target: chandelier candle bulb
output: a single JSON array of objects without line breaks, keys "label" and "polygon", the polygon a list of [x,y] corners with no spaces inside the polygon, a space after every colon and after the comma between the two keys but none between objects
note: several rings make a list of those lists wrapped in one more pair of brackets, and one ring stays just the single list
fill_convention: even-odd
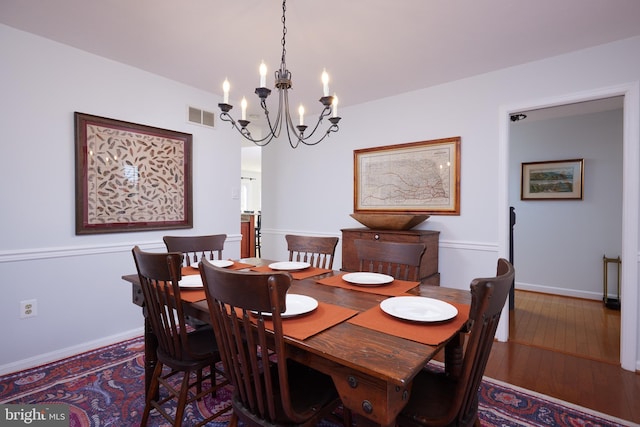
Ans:
[{"label": "chandelier candle bulb", "polygon": [[260,88],[266,87],[266,80],[267,68],[264,62],[264,60],[260,65],[259,69],[260,77]]},{"label": "chandelier candle bulb", "polygon": [[223,87],[224,99],[223,103],[226,104],[230,103],[229,102],[229,96],[230,84],[228,80],[226,78],[225,81],[223,83]]},{"label": "chandelier candle bulb", "polygon": [[325,69],[324,71],[323,69],[322,78],[323,88],[323,92],[324,96],[329,96],[329,84],[328,86],[329,80],[329,76]]},{"label": "chandelier candle bulb", "polygon": [[241,114],[242,120],[246,120],[246,114],[247,106],[247,102],[245,97],[243,97],[241,103]]},{"label": "chandelier candle bulb", "polygon": [[304,125],[304,114],[305,110],[303,106],[301,104],[298,111],[300,117],[299,121],[299,125],[302,126]]},{"label": "chandelier candle bulb", "polygon": [[334,118],[337,117],[338,107],[338,97],[334,94],[332,102],[332,115]]}]

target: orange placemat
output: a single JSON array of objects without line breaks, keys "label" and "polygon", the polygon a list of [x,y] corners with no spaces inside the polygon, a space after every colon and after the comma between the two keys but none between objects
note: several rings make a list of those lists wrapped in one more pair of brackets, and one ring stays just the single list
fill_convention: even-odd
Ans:
[{"label": "orange placemat", "polygon": [[[240,270],[249,268],[254,267],[254,264],[243,263],[236,261],[230,260],[234,262],[234,264],[226,268],[230,270]],[[182,267],[182,275],[188,275],[199,274],[199,269],[200,268],[188,266],[190,267]]]},{"label": "orange placemat", "polygon": [[[310,267],[303,270],[297,271],[289,271],[293,279],[300,280],[311,277],[331,272],[333,271],[330,269],[326,269],[314,267]],[[251,267],[251,271],[264,272],[283,272],[280,270],[274,270],[266,266]]]},{"label": "orange placemat", "polygon": [[228,269],[233,270],[240,270],[250,268],[255,266],[255,264],[242,263],[237,261],[234,261],[234,264],[228,267]]},{"label": "orange placemat", "polygon": [[[189,302],[195,302],[207,299],[206,298],[204,288],[187,288],[181,287],[180,292],[181,300]],[[196,275],[200,274],[199,268],[190,267],[182,267],[181,272],[182,276]]]},{"label": "orange placemat", "polygon": [[441,323],[421,323],[401,320],[391,316],[382,311],[379,305],[359,314],[348,321],[350,323],[361,326],[381,332],[429,345],[437,345],[449,339],[456,331],[460,330],[468,319],[470,306],[471,305],[448,302],[458,308],[458,315],[450,321]]},{"label": "orange placemat", "polygon": [[180,288],[180,296],[183,301],[191,302],[195,302],[207,299],[206,298],[204,288],[198,289],[191,289],[187,290],[184,288]]},{"label": "orange placemat", "polygon": [[190,267],[183,267],[181,268],[181,272],[182,276],[193,275],[199,274],[200,273],[199,269],[200,268],[188,266]]},{"label": "orange placemat", "polygon": [[352,290],[390,296],[399,296],[404,294],[411,289],[419,286],[419,282],[404,281],[396,279],[391,283],[386,285],[373,287],[369,286],[356,286],[342,279],[343,274],[336,275],[319,279],[315,282],[325,285],[339,287]]},{"label": "orange placemat", "polygon": [[[190,289],[186,288],[181,288],[181,299],[188,302],[195,302],[205,300],[206,296],[203,288]],[[200,270],[197,268],[189,266],[190,267],[182,267],[181,272],[182,276],[195,275],[200,274]],[[233,265],[228,267],[228,269],[239,270],[245,268],[253,267],[253,265],[239,262],[234,262]]]},{"label": "orange placemat", "polygon": [[[285,318],[283,320],[283,332],[286,336],[300,340],[304,340],[314,335],[340,323],[347,320],[359,312],[358,311],[335,305],[319,302],[318,307],[313,312],[300,316]],[[265,321],[265,326],[272,330],[274,324],[270,321]]]}]

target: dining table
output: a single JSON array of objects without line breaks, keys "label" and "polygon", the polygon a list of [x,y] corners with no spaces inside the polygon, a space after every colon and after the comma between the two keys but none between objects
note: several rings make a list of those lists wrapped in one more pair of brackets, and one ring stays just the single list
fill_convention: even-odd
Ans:
[{"label": "dining table", "polygon": [[[368,286],[356,285],[344,279],[346,272],[309,267],[303,270],[290,272],[293,280],[288,293],[311,297],[318,302],[317,309],[303,315],[284,319],[285,343],[292,359],[331,376],[344,406],[352,412],[383,426],[393,426],[397,416],[409,399],[413,377],[440,351],[444,349],[444,368],[450,375],[458,375],[462,364],[462,351],[471,301],[470,291],[396,280],[381,286]],[[424,322],[418,319],[397,318],[381,308],[382,301],[395,302],[399,297],[426,297],[425,301],[443,301],[456,308],[454,317],[443,321]],[[180,289],[185,314],[202,322],[211,322],[204,289]],[[145,315],[145,383],[148,390],[148,382],[156,362],[157,342]],[[244,258],[235,261],[227,268],[268,272],[273,261],[259,258]],[[137,274],[127,274],[121,278],[132,285],[132,302],[144,308],[144,299]],[[182,277],[199,274],[197,267],[182,267]]]}]

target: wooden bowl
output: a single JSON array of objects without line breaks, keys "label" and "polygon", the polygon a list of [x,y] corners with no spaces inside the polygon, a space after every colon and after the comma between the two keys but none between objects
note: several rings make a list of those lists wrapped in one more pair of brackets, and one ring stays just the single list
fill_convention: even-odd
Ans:
[{"label": "wooden bowl", "polygon": [[420,214],[388,214],[366,213],[354,213],[349,215],[365,226],[372,229],[389,230],[408,230],[428,219],[430,215]]}]

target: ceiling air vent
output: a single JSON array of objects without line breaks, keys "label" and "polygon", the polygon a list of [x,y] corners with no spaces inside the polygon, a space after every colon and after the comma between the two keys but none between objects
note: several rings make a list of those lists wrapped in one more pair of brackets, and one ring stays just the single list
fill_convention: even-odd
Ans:
[{"label": "ceiling air vent", "polygon": [[189,106],[188,109],[188,121],[192,123],[203,125],[209,127],[214,127],[214,119],[215,113]]}]

